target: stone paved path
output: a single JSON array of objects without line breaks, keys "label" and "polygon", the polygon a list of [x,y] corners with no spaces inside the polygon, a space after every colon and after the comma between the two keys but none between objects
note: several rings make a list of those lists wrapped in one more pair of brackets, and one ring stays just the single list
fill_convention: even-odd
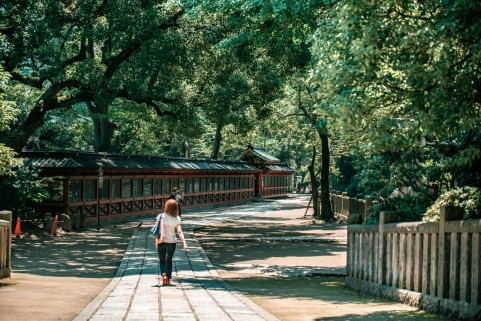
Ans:
[{"label": "stone paved path", "polygon": [[223,213],[203,211],[201,216],[193,214],[184,219],[183,227],[189,249],[185,252],[178,245],[174,258],[174,269],[172,286],[161,286],[160,281],[158,261],[154,240],[149,236],[149,229],[139,229],[134,233],[115,277],[112,281],[73,321],[117,321],[121,320],[130,321],[141,320],[145,321],[154,320],[158,321],[193,320],[221,321],[225,320],[244,321],[278,320],[227,284],[221,280],[193,233],[193,228],[222,221],[273,209],[282,206],[282,202],[252,204]]}]

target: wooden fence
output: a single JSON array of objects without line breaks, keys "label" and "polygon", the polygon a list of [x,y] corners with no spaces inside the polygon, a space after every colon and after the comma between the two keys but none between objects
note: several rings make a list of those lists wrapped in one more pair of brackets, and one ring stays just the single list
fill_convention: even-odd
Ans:
[{"label": "wooden fence", "polygon": [[11,232],[12,216],[11,212],[7,211],[1,211],[0,214],[0,279],[10,277],[11,273]]},{"label": "wooden fence", "polygon": [[334,191],[330,193],[331,208],[333,212],[336,217],[344,217],[349,219],[353,223],[365,223],[369,215],[369,210],[371,205],[373,204],[371,200],[365,199],[360,196],[351,196],[345,192],[338,192]]},{"label": "wooden fence", "polygon": [[465,320],[481,320],[481,291],[480,282],[481,252],[480,242],[481,220],[458,220],[462,212],[459,208],[443,207],[440,212],[440,223],[391,223],[395,217],[393,213],[381,212],[379,225],[348,225],[347,283],[348,287],[366,293],[398,301],[430,311]]}]

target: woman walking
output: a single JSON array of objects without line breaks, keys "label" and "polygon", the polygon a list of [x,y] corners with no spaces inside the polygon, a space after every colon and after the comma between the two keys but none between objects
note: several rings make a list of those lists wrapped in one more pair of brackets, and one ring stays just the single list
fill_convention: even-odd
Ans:
[{"label": "woman walking", "polygon": [[164,213],[159,214],[156,219],[161,220],[161,235],[156,241],[156,245],[160,263],[160,268],[163,281],[163,285],[170,285],[170,281],[172,274],[172,261],[176,246],[176,240],[177,242],[176,232],[182,242],[184,250],[187,250],[187,245],[182,231],[179,213],[179,206],[177,201],[173,199],[169,199],[165,204]]}]

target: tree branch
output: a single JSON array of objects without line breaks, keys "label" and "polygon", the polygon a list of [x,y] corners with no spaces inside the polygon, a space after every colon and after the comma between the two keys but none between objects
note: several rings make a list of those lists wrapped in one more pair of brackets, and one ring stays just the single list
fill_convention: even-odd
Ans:
[{"label": "tree branch", "polygon": [[90,93],[84,92],[82,92],[72,97],[67,98],[63,97],[57,97],[44,101],[44,109],[47,111],[68,107],[78,103],[90,101],[94,98],[93,97]]},{"label": "tree branch", "polygon": [[86,35],[82,35],[81,42],[81,46],[79,51],[78,54],[64,61],[61,66],[62,69],[76,62],[86,59],[87,55]]},{"label": "tree branch", "polygon": [[402,17],[412,19],[426,21],[430,21],[430,18],[421,16],[418,16],[406,14],[396,9],[394,9],[394,12]]},{"label": "tree branch", "polygon": [[176,26],[179,18],[184,14],[184,10],[180,10],[173,15],[169,20],[161,24],[155,29],[150,31],[143,34],[143,36],[131,42],[117,55],[106,60],[107,67],[104,76],[108,79],[110,79],[121,64],[125,61],[136,51],[142,46],[142,44],[156,35],[158,31],[165,30],[171,27]]},{"label": "tree branch", "polygon": [[43,82],[40,80],[26,77],[20,74],[21,73],[13,72],[9,71],[12,77],[12,80],[14,80],[25,85],[39,89],[42,89],[43,86],[42,85]]},{"label": "tree branch", "polygon": [[[176,116],[173,112],[165,110],[161,110],[161,109],[157,103],[150,97],[142,98],[140,99],[131,97],[127,90],[123,89],[117,93],[117,97],[120,98],[124,98],[139,104],[145,104],[153,108],[158,116],[161,116],[159,117],[170,115],[168,116],[176,117]],[[167,98],[163,98],[160,102],[167,104],[171,104],[174,102],[173,101]]]}]

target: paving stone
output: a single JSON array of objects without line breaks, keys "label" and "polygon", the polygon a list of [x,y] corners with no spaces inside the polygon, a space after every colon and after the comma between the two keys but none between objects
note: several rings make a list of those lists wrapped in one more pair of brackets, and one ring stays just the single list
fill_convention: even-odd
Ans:
[{"label": "paving stone", "polygon": [[103,291],[74,321],[108,321],[112,320],[139,321],[161,320],[166,321],[233,321],[273,321],[277,319],[238,293],[231,293],[232,289],[222,281],[190,229],[204,225],[210,225],[224,220],[247,215],[266,210],[271,210],[275,208],[274,203],[229,212],[217,213],[213,211],[208,213],[203,213],[203,217],[190,223],[188,218],[183,219],[183,228],[189,247],[189,251],[184,251],[178,246],[174,258],[172,286],[164,287],[160,285],[159,267],[155,245],[147,229],[139,229],[134,232],[126,252],[114,279],[111,283],[112,291]]}]

